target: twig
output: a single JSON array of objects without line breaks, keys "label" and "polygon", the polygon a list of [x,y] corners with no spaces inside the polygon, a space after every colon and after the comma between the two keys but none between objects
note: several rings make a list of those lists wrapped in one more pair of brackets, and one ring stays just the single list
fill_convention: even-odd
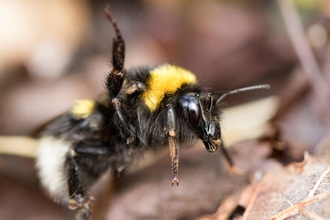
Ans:
[{"label": "twig", "polygon": [[325,115],[329,117],[328,106],[326,106],[326,101],[330,94],[329,88],[330,88],[325,76],[322,73],[320,66],[319,66],[310,46],[307,39],[302,23],[300,19],[296,8],[292,1],[293,0],[277,0],[278,4],[284,20],[290,39],[298,57],[306,75],[311,84],[317,98],[322,106],[322,110]]},{"label": "twig", "polygon": [[320,194],[310,197],[295,205],[283,210],[267,219],[270,220],[283,220],[294,215],[299,214],[302,209],[307,206],[320,201],[324,199],[329,198],[330,194],[330,190],[328,190]]},{"label": "twig", "polygon": [[246,209],[242,218],[242,220],[246,220],[247,219],[250,212],[256,200],[261,188],[261,184],[260,183],[254,188],[256,189],[254,189],[249,202],[248,204],[249,204]]},{"label": "twig", "polygon": [[309,193],[307,198],[312,197],[315,193],[316,190],[319,186],[322,181],[330,172],[330,167],[328,167],[321,175],[317,182],[316,183],[313,188]]},{"label": "twig", "polygon": [[310,87],[310,82],[309,84],[308,80],[305,75],[301,76],[301,66],[300,68],[296,68],[289,80],[289,81],[279,96],[279,106],[276,113],[275,114],[270,120],[270,122],[276,126],[278,122],[288,111],[304,94]]}]

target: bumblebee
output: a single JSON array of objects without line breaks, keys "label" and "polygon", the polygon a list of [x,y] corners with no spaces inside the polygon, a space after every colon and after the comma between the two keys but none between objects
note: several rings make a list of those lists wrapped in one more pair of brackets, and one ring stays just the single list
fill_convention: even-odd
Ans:
[{"label": "bumblebee", "polygon": [[191,145],[194,140],[202,140],[208,152],[214,152],[220,147],[229,163],[232,164],[230,158],[222,144],[221,137],[220,119],[221,113],[220,103],[225,96],[243,91],[269,87],[265,85],[249,87],[227,92],[217,99],[216,95],[198,85],[195,75],[189,71],[179,67],[167,64],[154,67],[145,67],[128,70],[124,69],[125,49],[125,44],[120,31],[115,21],[111,17],[110,10],[106,7],[105,14],[115,30],[115,36],[113,40],[112,59],[113,68],[108,74],[106,80],[106,93],[94,100],[79,100],[71,110],[59,117],[52,123],[48,127],[40,140],[36,165],[42,185],[56,201],[66,204],[69,208],[83,210],[82,219],[91,219],[91,198],[87,192],[90,187],[99,176],[109,170],[120,173],[128,164],[148,149],[160,148],[164,146],[169,146],[171,159],[171,165],[173,176],[172,184],[178,185],[179,153],[179,144],[186,144]]}]

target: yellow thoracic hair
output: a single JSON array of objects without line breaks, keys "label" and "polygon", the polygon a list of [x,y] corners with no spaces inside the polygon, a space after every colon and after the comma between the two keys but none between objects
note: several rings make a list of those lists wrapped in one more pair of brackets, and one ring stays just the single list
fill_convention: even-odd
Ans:
[{"label": "yellow thoracic hair", "polygon": [[187,84],[192,84],[196,83],[196,78],[194,74],[189,71],[179,67],[167,64],[165,64],[155,69],[150,72],[150,78],[148,82],[148,89],[142,94],[142,98],[151,111],[155,111],[166,94],[172,94],[176,92],[182,85]]}]

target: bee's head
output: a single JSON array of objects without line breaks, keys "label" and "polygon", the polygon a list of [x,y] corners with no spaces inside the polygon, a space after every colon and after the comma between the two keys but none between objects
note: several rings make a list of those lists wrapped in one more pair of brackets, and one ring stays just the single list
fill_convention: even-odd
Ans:
[{"label": "bee's head", "polygon": [[188,93],[181,96],[178,101],[183,111],[185,119],[192,128],[193,132],[202,140],[208,152],[213,152],[217,150],[221,143],[221,133],[219,119],[220,121],[220,112],[219,108],[214,100],[212,93]]},{"label": "bee's head", "polygon": [[229,95],[256,89],[268,89],[271,87],[268,85],[258,85],[254,86],[246,87],[228,91],[223,93],[218,99],[214,99],[215,94],[204,92],[187,93],[180,95],[178,100],[179,104],[183,110],[184,116],[187,122],[192,128],[194,132],[203,142],[208,152],[213,152],[217,150],[217,148],[221,146],[221,140],[220,117],[220,109],[219,104],[225,97]]}]

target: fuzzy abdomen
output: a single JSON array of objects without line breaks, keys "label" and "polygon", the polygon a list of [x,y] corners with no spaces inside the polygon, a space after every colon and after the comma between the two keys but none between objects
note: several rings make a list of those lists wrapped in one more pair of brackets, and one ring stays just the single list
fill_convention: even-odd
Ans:
[{"label": "fuzzy abdomen", "polygon": [[38,170],[38,174],[40,178],[42,186],[47,190],[51,197],[58,201],[60,201],[67,204],[69,200],[69,196],[67,182],[67,177],[65,169],[65,159],[68,152],[70,148],[70,145],[64,141],[60,139],[56,139],[50,136],[45,136],[40,139],[37,154],[36,166]]}]

